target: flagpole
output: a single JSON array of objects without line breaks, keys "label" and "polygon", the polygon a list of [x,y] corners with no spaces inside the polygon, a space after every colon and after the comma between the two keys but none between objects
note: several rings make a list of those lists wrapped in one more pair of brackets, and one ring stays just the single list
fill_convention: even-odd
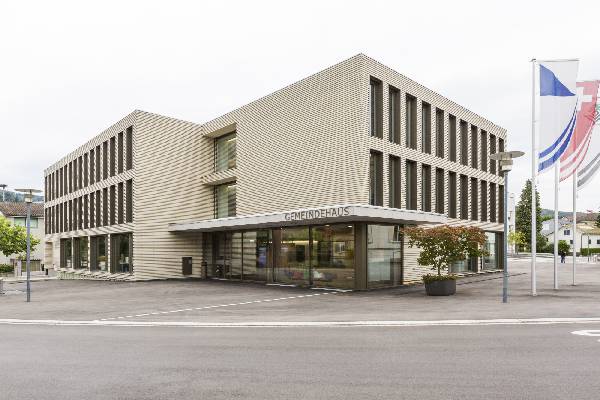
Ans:
[{"label": "flagpole", "polygon": [[572,285],[575,286],[576,284],[576,259],[577,237],[576,233],[577,229],[577,207],[576,209],[577,201],[577,184],[578,168],[576,167],[573,174],[573,234],[573,245],[572,276]]},{"label": "flagpole", "polygon": [[537,163],[537,152],[536,145],[535,124],[536,113],[535,108],[535,72],[536,58],[531,59],[532,65],[532,168],[531,191],[532,194],[531,199],[531,277],[531,292],[532,296],[537,296],[536,279],[536,241],[537,237],[536,218],[537,214],[536,199],[536,185]]},{"label": "flagpole", "polygon": [[555,162],[555,178],[554,185],[555,183],[554,202],[554,289],[557,290],[558,288],[558,212],[559,190],[559,177],[560,163],[560,159]]}]

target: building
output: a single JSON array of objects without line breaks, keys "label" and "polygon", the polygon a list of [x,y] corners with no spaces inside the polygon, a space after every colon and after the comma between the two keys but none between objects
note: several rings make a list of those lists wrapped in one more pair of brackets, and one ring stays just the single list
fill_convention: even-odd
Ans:
[{"label": "building", "polygon": [[[30,256],[30,260],[37,260],[41,261],[43,259],[45,234],[44,229],[45,225],[44,218],[44,205],[41,203],[31,203],[30,226],[30,234],[34,237],[40,240],[40,244],[33,251]],[[14,225],[26,227],[27,203],[23,202],[0,202],[0,215],[8,219]],[[17,254],[7,257],[0,253],[0,264],[8,264],[16,260]]]},{"label": "building", "polygon": [[[582,246],[585,249],[589,248],[592,249],[596,249],[600,248],[600,228],[596,227],[595,221],[584,221],[577,223],[577,235],[576,252],[580,254]],[[573,246],[573,225],[572,221],[568,221],[565,219],[559,224],[558,235],[558,240],[563,240],[569,244],[572,252]],[[554,239],[554,234],[553,225],[549,224],[551,228],[545,233],[549,243],[553,243]]]},{"label": "building", "polygon": [[444,223],[477,226],[487,231],[489,257],[454,265],[456,273],[499,268],[502,238],[503,180],[496,162],[488,155],[505,149],[506,130],[368,57],[360,54],[206,123],[195,124],[137,110],[45,170],[47,198],[47,262],[59,267],[63,276],[108,275],[112,278],[141,280],[184,277],[234,279],[350,289],[365,289],[411,283],[431,270],[417,266],[418,249],[407,247],[400,230],[403,225]]}]

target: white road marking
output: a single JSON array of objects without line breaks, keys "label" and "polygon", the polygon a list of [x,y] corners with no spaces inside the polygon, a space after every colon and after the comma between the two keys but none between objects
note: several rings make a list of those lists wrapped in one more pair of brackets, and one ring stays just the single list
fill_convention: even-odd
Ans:
[{"label": "white road marking", "polygon": [[[571,332],[572,334],[577,335],[583,336],[600,337],[600,330],[578,330],[580,331],[575,331]],[[598,341],[600,342],[600,338]]]},{"label": "white road marking", "polygon": [[[257,321],[233,323],[221,322],[153,321],[117,321],[99,320],[85,321],[0,319],[0,325],[41,325],[64,326],[108,326],[131,327],[182,327],[205,328],[251,328],[262,327],[273,328],[296,327],[416,327],[439,326],[479,326],[502,325],[539,325],[600,323],[600,317],[596,318],[542,318],[508,319],[470,320],[454,320],[404,321],[400,320],[394,321],[273,321]],[[587,330],[583,331],[574,331],[573,334],[588,336],[600,336],[600,330]]]},{"label": "white road marking", "polygon": [[123,316],[106,318],[99,319],[99,321],[103,321],[128,318],[141,317],[150,315],[154,315],[176,313],[188,311],[209,309],[213,308],[228,307],[244,305],[256,303],[268,302],[277,301],[307,297],[317,296],[321,295],[336,294],[340,292],[326,292],[324,293],[318,293],[303,295],[284,297],[279,298],[258,300],[235,303],[214,305],[200,307],[180,309],[174,310],[153,312],[134,315]]}]

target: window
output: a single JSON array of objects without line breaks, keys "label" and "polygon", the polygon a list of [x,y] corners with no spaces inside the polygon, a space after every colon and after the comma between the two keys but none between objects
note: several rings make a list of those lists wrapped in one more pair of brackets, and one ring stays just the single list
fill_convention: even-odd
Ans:
[{"label": "window", "polygon": [[85,153],[83,159],[83,187],[87,187],[88,185],[88,153]]},{"label": "window", "polygon": [[416,162],[412,161],[407,161],[406,164],[406,208],[412,210],[417,210],[417,171]]},{"label": "window", "polygon": [[417,119],[416,110],[416,98],[408,94],[406,96],[406,146],[413,149],[417,149],[417,130],[416,117]]},{"label": "window", "polygon": [[455,162],[457,161],[457,124],[456,117],[452,115],[449,115],[449,128],[450,132],[449,137],[449,157],[450,161]]},{"label": "window", "polygon": [[109,217],[108,210],[108,188],[104,188],[102,191],[102,224],[103,226],[107,226],[109,221],[108,218]]},{"label": "window", "polygon": [[73,162],[69,162],[68,167],[68,178],[67,187],[65,191],[65,193],[71,193],[73,190],[73,182],[74,184],[73,175],[74,173]]},{"label": "window", "polygon": [[368,224],[367,229],[367,265],[368,287],[372,288],[398,285],[402,283],[402,243],[399,226],[391,225],[382,225]]},{"label": "window", "polygon": [[110,217],[110,225],[115,225],[116,221],[116,202],[115,204],[116,196],[116,186],[111,184],[110,189],[110,209],[109,213]]},{"label": "window", "polygon": [[444,157],[444,152],[445,139],[444,130],[444,111],[436,107],[436,156],[442,158]]},{"label": "window", "polygon": [[382,101],[383,92],[382,89],[382,82],[375,78],[371,77],[370,82],[370,93],[369,97],[370,105],[370,136],[381,138],[383,138],[382,130],[383,126],[382,122],[383,118]]},{"label": "window", "polygon": [[102,226],[101,223],[101,191],[99,190],[97,191],[96,192],[96,212],[95,210],[96,222],[95,224],[97,228],[98,227]]},{"label": "window", "polygon": [[122,224],[124,221],[123,197],[124,192],[123,191],[123,183],[119,181],[118,186],[118,192],[117,196],[118,208],[118,224]]},{"label": "window", "polygon": [[108,156],[109,158],[108,151],[108,141],[103,142],[102,161],[102,175],[103,179],[107,179],[108,177]]},{"label": "window", "polygon": [[481,170],[483,171],[487,171],[488,169],[488,142],[487,133],[485,130],[481,130],[480,135],[480,143],[481,149],[480,147],[481,155]]},{"label": "window", "polygon": [[401,169],[400,158],[392,156],[390,156],[389,161],[389,207],[394,208],[401,208]]},{"label": "window", "polygon": [[444,186],[444,170],[440,168],[436,168],[436,180],[435,184],[436,190],[436,213],[443,214],[445,205],[444,202],[445,189]]},{"label": "window", "polygon": [[94,184],[95,182],[95,153],[94,149],[91,149],[89,155],[89,168],[90,172],[89,176],[90,184]]},{"label": "window", "polygon": [[448,216],[451,218],[457,218],[457,178],[455,172],[449,172],[448,175],[449,182],[448,189],[448,203],[449,207]]},{"label": "window", "polygon": [[83,225],[84,223],[83,219],[84,211],[83,200],[83,196],[79,198],[77,202],[77,209],[78,215],[77,217],[78,229],[84,229]]},{"label": "window", "polygon": [[133,155],[133,137],[132,139],[133,133],[133,127],[128,127],[126,130],[126,169],[128,170],[132,169]]},{"label": "window", "polygon": [[118,172],[119,174],[123,172],[123,132],[119,132],[118,135],[118,141],[117,145],[118,149],[118,155],[117,164]]},{"label": "window", "polygon": [[479,201],[478,200],[478,182],[476,178],[471,178],[471,197],[470,195],[471,203],[471,219],[475,221],[479,220],[478,219],[478,205]]},{"label": "window", "polygon": [[126,181],[126,222],[129,223],[133,222],[133,183],[131,179]]},{"label": "window", "polygon": [[[504,152],[504,140],[500,138],[498,140],[498,151],[500,152]],[[503,175],[501,168],[498,168],[498,175],[501,176]]]},{"label": "window", "polygon": [[68,226],[67,231],[72,231],[74,227],[73,228],[74,211],[73,213],[74,208],[73,207],[73,200],[68,200]]},{"label": "window", "polygon": [[422,102],[421,112],[422,132],[422,137],[421,135],[422,143],[422,151],[425,153],[431,154],[431,107],[428,103]]},{"label": "window", "polygon": [[478,168],[478,134],[477,127],[472,125],[471,128],[471,167],[474,168]]},{"label": "window", "polygon": [[468,201],[469,197],[468,188],[468,177],[465,175],[460,175],[460,218],[465,220],[469,218],[468,211],[469,206]]},{"label": "window", "polygon": [[218,172],[225,171],[236,167],[236,133],[234,132],[220,137],[215,140],[215,171]]},{"label": "window", "polygon": [[[489,142],[490,140],[490,154],[495,154],[496,152],[496,139],[494,135],[490,135]],[[490,170],[489,168],[490,173],[495,174],[496,174],[496,168],[497,162],[494,160],[490,159]]]},{"label": "window", "polygon": [[84,188],[83,187],[83,158],[81,155],[77,160],[78,170],[78,174],[77,172],[78,178],[78,189]]},{"label": "window", "polygon": [[400,111],[401,107],[400,100],[400,91],[395,88],[390,86],[389,91],[389,140],[394,143],[401,143],[401,134]]},{"label": "window", "polygon": [[[26,227],[26,217],[14,217],[14,222],[13,222],[15,226],[19,226]],[[38,218],[34,217],[30,217],[30,228],[38,228]]]},{"label": "window", "polygon": [[499,184],[498,189],[498,206],[499,210],[498,211],[499,215],[498,217],[498,221],[502,223],[504,220],[504,186]]},{"label": "window", "polygon": [[111,137],[110,140],[110,169],[109,167],[110,176],[114,176],[115,175],[116,163],[116,141],[115,137]]},{"label": "window", "polygon": [[422,167],[421,192],[421,210],[427,212],[431,212],[431,166],[423,164]]},{"label": "window", "polygon": [[88,221],[88,196],[86,195],[84,196],[83,197],[83,229],[85,229],[89,228]]},{"label": "window", "polygon": [[566,236],[570,235],[570,231],[569,229],[565,229],[564,231],[564,235]]},{"label": "window", "polygon": [[460,120],[460,129],[461,139],[460,137],[461,145],[461,164],[467,166],[468,166],[468,123],[465,121]]},{"label": "window", "polygon": [[597,244],[600,244],[600,239],[597,239]]},{"label": "window", "polygon": [[95,196],[93,192],[89,194],[89,209],[90,211],[89,218],[90,223],[89,227],[94,229],[95,225]]},{"label": "window", "polygon": [[236,215],[236,182],[233,183],[223,184],[215,187],[215,217],[220,218],[231,217]]},{"label": "window", "polygon": [[490,222],[497,222],[496,197],[496,186],[493,182],[489,184],[490,188]]},{"label": "window", "polygon": [[101,163],[100,165],[101,155],[100,146],[99,144],[96,148],[95,154],[96,160],[95,165],[96,163],[96,182],[99,182],[101,179]]},{"label": "window", "polygon": [[311,242],[311,252],[312,282],[315,287],[333,287],[345,289],[354,289],[354,228],[352,224],[334,224],[336,225],[314,226],[310,228]]},{"label": "window", "polygon": [[486,181],[482,181],[480,186],[480,190],[481,194],[480,193],[481,201],[481,221],[487,221],[488,219],[488,210],[487,187],[487,183]]},{"label": "window", "polygon": [[371,151],[370,155],[369,172],[369,204],[377,206],[383,206],[383,163],[382,154],[378,152]]}]

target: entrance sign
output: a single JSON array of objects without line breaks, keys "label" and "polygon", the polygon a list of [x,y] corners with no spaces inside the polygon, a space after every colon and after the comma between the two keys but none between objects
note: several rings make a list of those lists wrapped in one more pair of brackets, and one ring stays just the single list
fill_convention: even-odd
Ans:
[{"label": "entrance sign", "polygon": [[299,221],[316,219],[338,217],[351,215],[351,207],[347,206],[341,207],[333,207],[320,209],[308,210],[297,211],[285,213],[285,221]]}]

